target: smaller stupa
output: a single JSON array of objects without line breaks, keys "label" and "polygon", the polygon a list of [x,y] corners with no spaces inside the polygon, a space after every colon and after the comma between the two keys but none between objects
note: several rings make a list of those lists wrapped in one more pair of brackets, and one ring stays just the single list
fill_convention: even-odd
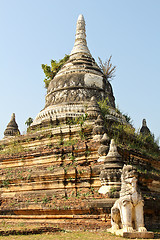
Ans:
[{"label": "smaller stupa", "polygon": [[13,113],[11,117],[11,119],[6,128],[4,132],[4,138],[7,138],[15,136],[20,134],[20,132],[18,128],[18,126],[15,120],[15,113]]},{"label": "smaller stupa", "polygon": [[88,103],[87,112],[89,118],[97,118],[99,114],[100,116],[101,112],[101,111],[96,99],[94,95],[91,99],[89,105]]},{"label": "smaller stupa", "polygon": [[100,141],[100,140],[105,132],[104,121],[105,120],[103,120],[101,115],[98,115],[97,120],[96,118],[95,123],[93,127],[93,139],[96,141]]},{"label": "smaller stupa", "polygon": [[121,172],[123,165],[122,158],[120,154],[118,153],[117,148],[113,139],[112,138],[110,145],[109,151],[106,157],[105,158],[104,163],[102,167],[102,169],[100,173],[101,187],[99,190],[99,193],[104,194],[108,194],[108,197],[117,197],[119,193],[121,186],[121,179],[120,181],[121,176]]},{"label": "smaller stupa", "polygon": [[143,119],[142,124],[142,128],[141,126],[140,133],[143,135],[150,135],[151,133],[148,127],[147,126],[146,119]]},{"label": "smaller stupa", "polygon": [[106,157],[106,156],[108,153],[110,140],[106,133],[105,132],[103,136],[100,140],[100,147],[98,149],[99,159],[96,161],[101,162],[105,161]]}]

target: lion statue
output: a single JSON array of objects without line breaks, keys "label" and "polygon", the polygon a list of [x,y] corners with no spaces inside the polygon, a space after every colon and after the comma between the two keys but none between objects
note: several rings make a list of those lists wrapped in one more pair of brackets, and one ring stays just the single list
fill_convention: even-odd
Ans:
[{"label": "lion statue", "polygon": [[145,227],[144,228],[143,203],[143,199],[141,195],[140,191],[137,185],[137,179],[138,175],[136,171],[133,166],[129,165],[124,165],[123,169],[122,170],[121,181],[121,185],[120,198],[116,201],[111,210],[111,223],[112,227],[109,231],[113,233],[124,232],[132,232],[136,231],[141,232],[145,232],[147,231]]}]

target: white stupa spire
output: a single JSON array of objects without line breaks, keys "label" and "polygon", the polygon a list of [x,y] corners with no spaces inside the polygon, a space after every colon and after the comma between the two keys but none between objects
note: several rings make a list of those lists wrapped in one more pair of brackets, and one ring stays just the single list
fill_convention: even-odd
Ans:
[{"label": "white stupa spire", "polygon": [[86,37],[85,25],[85,21],[83,16],[84,15],[80,14],[77,21],[76,33],[75,37],[76,35],[74,46],[72,50],[70,55],[72,55],[78,53],[84,53],[91,56],[90,52],[87,46]]}]

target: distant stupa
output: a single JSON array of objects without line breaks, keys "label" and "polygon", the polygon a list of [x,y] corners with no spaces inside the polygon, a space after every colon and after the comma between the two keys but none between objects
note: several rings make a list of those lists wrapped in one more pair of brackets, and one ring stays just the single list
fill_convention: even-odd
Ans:
[{"label": "distant stupa", "polygon": [[4,132],[4,138],[7,138],[12,137],[16,135],[20,134],[20,132],[18,128],[18,126],[15,120],[15,113],[13,113],[11,117],[11,119],[6,128]]},{"label": "distant stupa", "polygon": [[83,15],[79,15],[77,23],[75,42],[68,61],[64,65],[61,69],[51,81],[48,87],[47,91],[45,107],[37,116],[33,122],[32,127],[39,125],[45,125],[47,122],[66,119],[66,118],[75,117],[84,114],[89,103],[93,95],[97,101],[108,98],[108,103],[111,107],[115,108],[115,99],[113,95],[112,87],[99,67],[92,56],[88,48],[86,38],[85,21]]},{"label": "distant stupa", "polygon": [[151,133],[148,127],[147,126],[146,119],[143,119],[142,124],[142,128],[141,126],[140,133],[143,135],[147,135],[151,134]]}]

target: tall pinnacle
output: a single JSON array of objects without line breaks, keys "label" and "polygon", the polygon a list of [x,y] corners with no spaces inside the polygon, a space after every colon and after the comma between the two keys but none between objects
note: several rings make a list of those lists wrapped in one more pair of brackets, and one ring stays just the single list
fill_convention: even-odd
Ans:
[{"label": "tall pinnacle", "polygon": [[91,56],[90,52],[87,46],[86,37],[85,25],[85,21],[83,16],[84,15],[80,14],[77,21],[76,35],[74,36],[76,36],[74,46],[72,50],[70,55],[72,55],[78,53],[84,53]]}]

